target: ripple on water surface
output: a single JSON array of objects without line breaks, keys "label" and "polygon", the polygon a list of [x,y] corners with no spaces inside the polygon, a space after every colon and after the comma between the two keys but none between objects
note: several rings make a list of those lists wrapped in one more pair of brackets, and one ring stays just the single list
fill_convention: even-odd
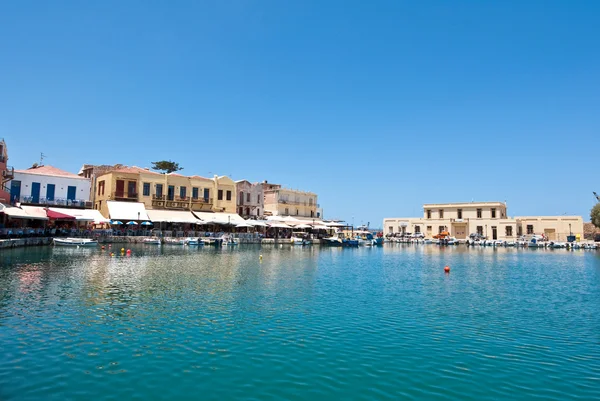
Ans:
[{"label": "ripple on water surface", "polygon": [[[379,249],[244,247],[229,249],[189,249],[162,247],[134,247],[132,257],[111,257],[101,250],[32,248],[3,251],[0,272],[0,338],[4,352],[0,360],[0,399],[116,399],[364,399],[537,399],[600,399],[600,252],[552,252],[511,249],[484,249],[386,246]],[[442,267],[451,264],[452,274],[444,274]]]}]

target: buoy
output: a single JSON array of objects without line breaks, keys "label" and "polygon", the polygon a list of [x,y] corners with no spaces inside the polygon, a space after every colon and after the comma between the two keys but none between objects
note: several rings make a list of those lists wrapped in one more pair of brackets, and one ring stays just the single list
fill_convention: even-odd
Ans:
[{"label": "buoy", "polygon": [[111,248],[112,246],[112,244],[109,244],[108,247]]},{"label": "buoy", "polygon": [[262,261],[263,257],[262,253],[260,256],[259,254],[259,260]]},{"label": "buoy", "polygon": [[124,248],[121,248],[121,251],[122,253],[126,251],[125,250]]},{"label": "buoy", "polygon": [[105,250],[105,246],[102,246],[101,249],[104,250]]},{"label": "buoy", "polygon": [[450,271],[450,267],[446,265],[444,268],[445,273],[449,273]]}]

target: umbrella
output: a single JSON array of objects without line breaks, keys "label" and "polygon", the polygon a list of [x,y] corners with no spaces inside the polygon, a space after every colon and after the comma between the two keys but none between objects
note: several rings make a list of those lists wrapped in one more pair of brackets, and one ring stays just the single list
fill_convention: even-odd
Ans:
[{"label": "umbrella", "polygon": [[244,222],[242,223],[236,224],[236,227],[240,228],[247,227],[255,227],[252,225]]},{"label": "umbrella", "polygon": [[344,227],[347,225],[342,223],[336,222],[326,222],[323,224],[325,224],[330,227]]},{"label": "umbrella", "polygon": [[307,224],[300,224],[296,226],[293,228],[304,229],[311,228],[313,227]]},{"label": "umbrella", "polygon": [[115,225],[121,225],[124,224],[120,221],[115,221],[111,220],[110,223],[110,224]]},{"label": "umbrella", "polygon": [[129,222],[125,224],[129,225],[137,225],[137,223],[133,221],[129,221]]},{"label": "umbrella", "polygon": [[148,225],[153,225],[153,223],[148,221],[145,221],[141,223],[141,225],[150,226]]},{"label": "umbrella", "polygon": [[200,220],[198,220],[198,221],[194,223],[197,225],[207,225],[208,223],[208,222]]},{"label": "umbrella", "polygon": [[272,228],[292,228],[292,227],[284,223],[274,223],[269,225]]},{"label": "umbrella", "polygon": [[248,221],[248,223],[253,225],[254,226],[259,226],[266,227],[267,225],[267,223],[263,221],[255,220],[251,221]]},{"label": "umbrella", "polygon": [[332,228],[322,225],[316,225],[312,228],[318,230],[327,230]]}]

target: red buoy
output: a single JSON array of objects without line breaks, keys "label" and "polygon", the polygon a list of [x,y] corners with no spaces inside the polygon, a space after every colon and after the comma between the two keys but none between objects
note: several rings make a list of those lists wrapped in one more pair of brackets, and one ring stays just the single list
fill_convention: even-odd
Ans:
[{"label": "red buoy", "polygon": [[449,273],[450,271],[450,267],[446,265],[444,268],[445,273]]}]

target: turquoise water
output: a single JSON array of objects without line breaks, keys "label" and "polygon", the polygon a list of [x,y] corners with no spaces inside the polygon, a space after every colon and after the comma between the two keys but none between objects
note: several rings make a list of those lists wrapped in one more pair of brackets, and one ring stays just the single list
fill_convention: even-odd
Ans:
[{"label": "turquoise water", "polygon": [[[388,245],[378,249],[240,247],[233,249],[199,249],[135,247],[131,257],[111,257],[101,250],[34,248],[0,252],[0,400],[283,400],[390,400],[405,399],[458,400],[537,399],[541,400],[600,399],[600,251],[540,250]],[[449,276],[443,273],[444,264],[452,267]]]}]

